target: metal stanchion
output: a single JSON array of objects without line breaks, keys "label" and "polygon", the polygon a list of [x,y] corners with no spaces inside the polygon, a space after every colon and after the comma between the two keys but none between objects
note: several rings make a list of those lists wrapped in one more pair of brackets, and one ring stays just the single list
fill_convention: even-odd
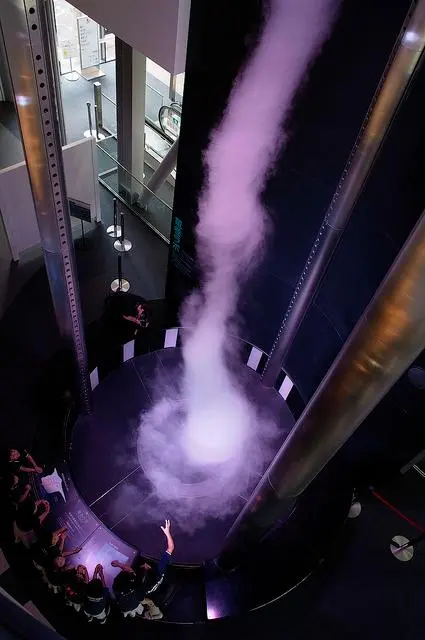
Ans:
[{"label": "metal stanchion", "polygon": [[173,102],[176,100],[177,96],[177,75],[173,74],[170,75],[169,94],[169,99]]},{"label": "metal stanchion", "polygon": [[108,227],[107,230],[108,235],[109,235],[114,238],[119,238],[121,235],[121,227],[118,223],[117,200],[115,197],[113,200],[113,224]]},{"label": "metal stanchion", "polygon": [[130,240],[126,239],[124,233],[124,214],[121,212],[120,220],[121,224],[121,234],[119,238],[114,242],[114,247],[117,251],[122,252],[128,252],[132,248],[132,244]]},{"label": "metal stanchion", "polygon": [[403,562],[410,561],[414,554],[414,550],[408,538],[398,535],[394,536],[390,545],[390,550],[394,557],[398,560]]},{"label": "metal stanchion", "polygon": [[85,232],[84,226],[84,222],[81,218],[81,237],[75,241],[74,245],[76,249],[80,250],[81,251],[86,251],[92,249],[93,245],[93,241],[89,238],[86,237]]},{"label": "metal stanchion", "polygon": [[94,104],[96,105],[97,109],[98,123],[99,127],[103,128],[103,116],[102,93],[102,86],[100,82],[97,81],[93,83],[94,97]]},{"label": "metal stanchion", "polygon": [[425,539],[425,531],[421,535],[414,538],[410,540],[402,536],[394,536],[390,545],[390,549],[394,557],[400,561],[407,561],[411,560],[414,554],[414,550],[417,545]]},{"label": "metal stanchion", "polygon": [[91,107],[91,103],[87,101],[86,106],[87,104],[88,119],[89,129],[84,131],[84,137],[88,138],[92,137],[96,137],[96,131],[93,127],[92,122]]},{"label": "metal stanchion", "polygon": [[103,140],[105,139],[105,135],[99,132],[99,125],[98,112],[98,108],[96,104],[94,105],[95,119],[95,123],[96,139],[99,140]]},{"label": "metal stanchion", "polygon": [[79,80],[80,76],[80,75],[77,71],[73,69],[72,56],[70,59],[70,70],[68,73],[64,74],[65,79],[69,81],[75,81]]},{"label": "metal stanchion", "polygon": [[130,288],[130,284],[127,280],[122,277],[122,256],[118,254],[118,277],[112,281],[111,285],[111,289],[114,293],[118,291],[121,292],[128,292]]}]

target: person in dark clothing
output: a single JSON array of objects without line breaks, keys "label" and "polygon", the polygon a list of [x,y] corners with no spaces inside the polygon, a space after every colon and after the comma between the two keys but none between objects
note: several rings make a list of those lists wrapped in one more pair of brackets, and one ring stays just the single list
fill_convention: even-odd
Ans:
[{"label": "person in dark clothing", "polygon": [[109,614],[110,606],[110,601],[109,592],[106,586],[103,571],[102,565],[98,564],[95,568],[92,580],[88,583],[87,587],[85,600],[83,606],[83,611],[89,622],[96,619],[101,624],[105,623]]},{"label": "person in dark clothing", "polygon": [[86,567],[80,564],[75,571],[70,571],[66,573],[64,585],[64,590],[65,602],[67,606],[71,606],[75,611],[79,612],[81,609],[86,599],[87,591],[87,587],[89,580],[88,572]]},{"label": "person in dark clothing", "polygon": [[41,529],[38,533],[38,542],[41,548],[48,559],[53,561],[62,558],[66,558],[69,556],[80,552],[82,547],[78,547],[70,551],[64,551],[64,544],[68,533],[66,528],[61,528],[53,532],[48,531]]},{"label": "person in dark clothing", "polygon": [[43,469],[35,461],[29,453],[25,451],[22,455],[17,449],[12,448],[7,450],[7,455],[6,468],[8,472],[16,475],[23,472],[28,473],[42,473]]},{"label": "person in dark clothing", "polygon": [[29,497],[31,490],[31,486],[28,484],[24,484],[19,481],[18,475],[14,474],[9,474],[5,480],[6,490],[6,494],[11,503],[16,506],[25,501]]},{"label": "person in dark clothing", "polygon": [[34,500],[30,497],[28,497],[18,505],[13,526],[14,530],[15,542],[21,542],[25,547],[29,548],[36,540],[37,536],[40,532],[40,528],[50,511],[50,503],[46,500]]},{"label": "person in dark clothing", "polygon": [[137,304],[134,315],[123,315],[122,317],[126,320],[135,324],[136,326],[134,330],[134,335],[135,337],[140,329],[144,329],[149,326],[149,322],[145,308],[141,304]]},{"label": "person in dark clothing", "polygon": [[121,571],[116,577],[113,584],[113,592],[119,608],[124,617],[144,616],[149,619],[155,620],[162,619],[163,614],[151,599],[146,597],[149,586],[149,574],[152,573],[152,567],[146,563],[136,566],[135,569],[118,561],[112,561],[112,566],[121,568]]},{"label": "person in dark clothing", "polygon": [[174,553],[175,546],[173,538],[170,531],[171,525],[170,520],[165,520],[165,525],[161,527],[167,541],[167,547],[161,557],[157,567],[155,579],[146,591],[146,595],[150,596],[156,592],[161,585],[165,577],[167,567],[170,562],[173,551]]},{"label": "person in dark clothing", "polygon": [[113,590],[119,607],[124,616],[128,615],[132,617],[144,614],[146,618],[153,619],[160,619],[164,616],[151,598],[159,588],[162,583],[175,546],[170,530],[170,521],[166,520],[165,525],[160,527],[166,537],[167,541],[167,547],[162,556],[155,573],[150,565],[144,562],[134,569],[131,566],[123,564],[118,561],[112,561],[112,566],[120,568],[121,572],[114,580]]},{"label": "person in dark clothing", "polygon": [[58,564],[57,559],[52,562],[48,563],[45,569],[45,577],[47,585],[51,591],[52,591],[56,594],[62,592],[65,588],[65,586],[70,578],[67,576],[73,576],[76,572],[76,568],[69,566],[67,566],[65,562]]},{"label": "person in dark clothing", "polygon": [[47,583],[47,571],[52,567],[55,569],[61,569],[65,567],[66,563],[66,558],[80,552],[82,548],[81,546],[69,551],[63,551],[64,544],[67,533],[65,527],[54,532],[49,532],[41,528],[37,533],[37,542],[33,544],[31,549],[33,562],[34,566],[39,570],[44,579]]},{"label": "person in dark clothing", "polygon": [[139,597],[139,593],[136,575],[132,568],[127,565],[121,564],[114,560],[111,564],[116,567],[119,566],[122,570],[115,578],[113,583],[112,590],[119,609],[124,617],[143,616],[143,606],[141,602],[142,598]]}]

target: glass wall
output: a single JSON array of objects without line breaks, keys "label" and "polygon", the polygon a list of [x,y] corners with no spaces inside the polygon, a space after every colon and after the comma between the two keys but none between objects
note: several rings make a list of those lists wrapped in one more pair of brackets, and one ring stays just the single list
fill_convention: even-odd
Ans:
[{"label": "glass wall", "polygon": [[[99,150],[99,178],[102,184],[115,194],[119,196],[119,168],[128,172],[128,168],[117,164],[117,128],[115,35],[96,23],[65,0],[53,0],[57,35],[57,47],[64,118],[68,144],[89,135],[88,102],[90,106],[92,130],[97,131]],[[179,134],[184,85],[184,73],[174,76],[150,59],[146,58],[145,121],[139,124],[144,129],[145,149],[143,180],[147,182],[164,157]],[[137,212],[165,238],[169,237],[174,191],[175,170],[158,192],[158,200],[150,198],[150,209],[154,208],[154,214],[150,214],[147,208],[140,207]]]},{"label": "glass wall", "polygon": [[[54,6],[56,22],[58,55],[60,74],[65,75],[77,71],[85,76],[85,69],[92,67],[97,67],[101,78],[102,74],[101,65],[115,60],[115,36],[106,29],[98,25],[65,0],[54,0]],[[85,56],[84,46],[93,43],[93,36],[98,53],[95,58],[89,59]],[[90,67],[85,66],[90,63]],[[88,24],[91,28],[87,29]]]}]

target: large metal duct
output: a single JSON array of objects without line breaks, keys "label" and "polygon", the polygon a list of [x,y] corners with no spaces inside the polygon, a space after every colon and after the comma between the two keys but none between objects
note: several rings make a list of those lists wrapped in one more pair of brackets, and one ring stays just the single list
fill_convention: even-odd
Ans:
[{"label": "large metal duct", "polygon": [[414,76],[422,63],[425,44],[425,0],[420,0],[412,5],[378,86],[332,200],[312,247],[273,345],[263,373],[263,383],[268,386],[273,386],[301,324],[312,303],[335,250],[349,221],[354,207],[365,184],[372,166],[378,154],[385,136]]},{"label": "large metal duct", "polygon": [[42,0],[3,0],[1,7],[1,24],[15,98],[25,156],[52,298],[60,333],[74,351],[77,367],[81,410],[89,411],[91,404],[91,389],[88,371],[82,316],[74,254],[58,124],[56,98],[61,94],[54,90],[54,75],[51,61],[45,5]]},{"label": "large metal duct", "polygon": [[297,498],[381,400],[392,386],[425,347],[425,217],[424,213],[335,361],[230,531],[222,557],[223,564],[227,565],[247,542],[258,541],[271,526],[277,516],[291,510]]}]

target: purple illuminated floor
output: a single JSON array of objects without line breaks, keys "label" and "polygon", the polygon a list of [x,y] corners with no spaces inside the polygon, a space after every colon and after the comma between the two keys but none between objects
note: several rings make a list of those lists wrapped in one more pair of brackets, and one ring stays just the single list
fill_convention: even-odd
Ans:
[{"label": "purple illuminated floor", "polygon": [[[80,418],[75,425],[72,440],[71,469],[73,478],[84,500],[105,526],[111,529],[118,537],[139,549],[143,555],[154,559],[159,557],[163,549],[164,540],[159,527],[161,522],[148,516],[157,501],[137,456],[136,439],[140,414],[151,407],[158,374],[170,380],[179,373],[181,365],[181,349],[169,348],[138,357],[127,362],[109,376],[96,389],[94,395],[94,411],[90,416]],[[191,535],[174,526],[176,546],[174,562],[185,564],[198,564],[215,556],[221,547],[229,527],[246,500],[245,496],[239,496],[233,513],[220,520],[210,518],[204,528]],[[242,364],[237,366],[237,377],[253,403],[268,410],[280,428],[279,436],[274,444],[276,450],[295,422],[285,402],[275,390],[264,388],[257,373]],[[173,518],[173,513],[164,513],[163,517]],[[258,481],[258,476],[253,479],[253,485]]]}]

